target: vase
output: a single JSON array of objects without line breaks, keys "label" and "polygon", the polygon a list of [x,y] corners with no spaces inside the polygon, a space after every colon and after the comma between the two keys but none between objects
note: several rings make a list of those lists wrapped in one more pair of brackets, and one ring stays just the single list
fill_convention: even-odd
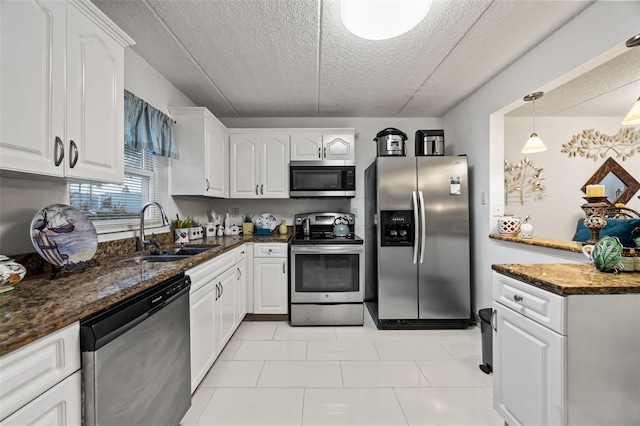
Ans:
[{"label": "vase", "polygon": [[519,217],[510,214],[506,214],[498,219],[498,233],[502,235],[511,236],[517,236],[520,231],[521,227],[521,222]]},{"label": "vase", "polygon": [[242,228],[243,234],[253,234],[254,232],[254,224],[251,222],[245,222],[242,224]]}]

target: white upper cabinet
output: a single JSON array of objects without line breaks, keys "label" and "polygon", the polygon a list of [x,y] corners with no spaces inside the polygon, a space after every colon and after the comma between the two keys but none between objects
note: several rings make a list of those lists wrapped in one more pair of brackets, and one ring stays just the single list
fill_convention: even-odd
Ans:
[{"label": "white upper cabinet", "polygon": [[124,174],[123,120],[124,116],[124,47],[133,44],[132,40],[89,1],[25,1],[0,2],[1,67],[0,168],[11,171],[53,176],[122,183]]},{"label": "white upper cabinet", "polygon": [[322,130],[306,133],[291,132],[291,161],[313,161],[338,160],[355,161],[355,131],[351,129],[338,129],[339,131],[330,133]]},{"label": "white upper cabinet", "polygon": [[222,198],[228,198],[228,161],[228,137],[226,127],[204,107],[169,107],[170,113],[177,122],[175,130],[178,147],[179,158],[172,160],[172,180],[171,191],[172,195],[195,195]]},{"label": "white upper cabinet", "polygon": [[230,138],[230,198],[289,198],[289,133],[256,133],[231,133]]}]

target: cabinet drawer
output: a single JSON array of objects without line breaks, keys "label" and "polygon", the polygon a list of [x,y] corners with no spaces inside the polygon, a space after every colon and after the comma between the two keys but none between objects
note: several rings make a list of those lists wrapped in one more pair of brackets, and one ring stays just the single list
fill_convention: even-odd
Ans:
[{"label": "cabinet drawer", "polygon": [[196,291],[203,285],[211,279],[220,274],[235,264],[235,251],[230,251],[192,268],[186,271],[185,274],[191,278],[192,283],[190,293],[192,294]]},{"label": "cabinet drawer", "polygon": [[561,334],[566,336],[566,306],[567,300],[566,298],[538,288],[534,286],[512,278],[494,272],[493,279],[493,299],[532,320]]},{"label": "cabinet drawer", "polygon": [[235,263],[237,263],[245,259],[246,259],[247,253],[247,248],[246,244],[243,244],[243,245],[239,247],[234,250],[235,256]]},{"label": "cabinet drawer", "polygon": [[270,257],[283,258],[287,257],[287,244],[281,243],[255,243],[254,246],[254,257]]},{"label": "cabinet drawer", "polygon": [[0,426],[52,425],[80,426],[82,422],[81,389],[81,373],[78,371],[73,374],[26,405],[9,417],[0,422]]},{"label": "cabinet drawer", "polygon": [[5,418],[74,372],[80,369],[79,323],[75,323],[67,327],[42,338],[24,347],[5,355],[0,358],[0,420]]}]

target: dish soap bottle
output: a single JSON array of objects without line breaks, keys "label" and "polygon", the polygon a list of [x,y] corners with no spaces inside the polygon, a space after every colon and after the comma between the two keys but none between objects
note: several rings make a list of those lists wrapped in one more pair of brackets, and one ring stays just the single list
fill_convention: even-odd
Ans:
[{"label": "dish soap bottle", "polygon": [[286,235],[288,231],[288,229],[284,219],[283,218],[279,226],[279,234],[284,235]]}]

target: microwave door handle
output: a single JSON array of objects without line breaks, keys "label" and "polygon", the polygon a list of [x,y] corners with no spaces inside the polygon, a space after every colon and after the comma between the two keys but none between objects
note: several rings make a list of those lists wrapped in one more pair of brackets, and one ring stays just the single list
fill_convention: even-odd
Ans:
[{"label": "microwave door handle", "polygon": [[418,217],[419,213],[418,208],[418,203],[416,191],[412,191],[412,195],[414,212],[414,236],[413,259],[413,264],[417,264],[418,255],[419,233],[419,228],[417,225]]},{"label": "microwave door handle", "polygon": [[419,193],[420,209],[420,219],[421,225],[420,223],[421,234],[420,238],[421,242],[420,255],[420,259],[419,263],[422,264],[424,260],[425,249],[426,245],[426,222],[425,205],[423,193],[422,191],[418,191]]}]

